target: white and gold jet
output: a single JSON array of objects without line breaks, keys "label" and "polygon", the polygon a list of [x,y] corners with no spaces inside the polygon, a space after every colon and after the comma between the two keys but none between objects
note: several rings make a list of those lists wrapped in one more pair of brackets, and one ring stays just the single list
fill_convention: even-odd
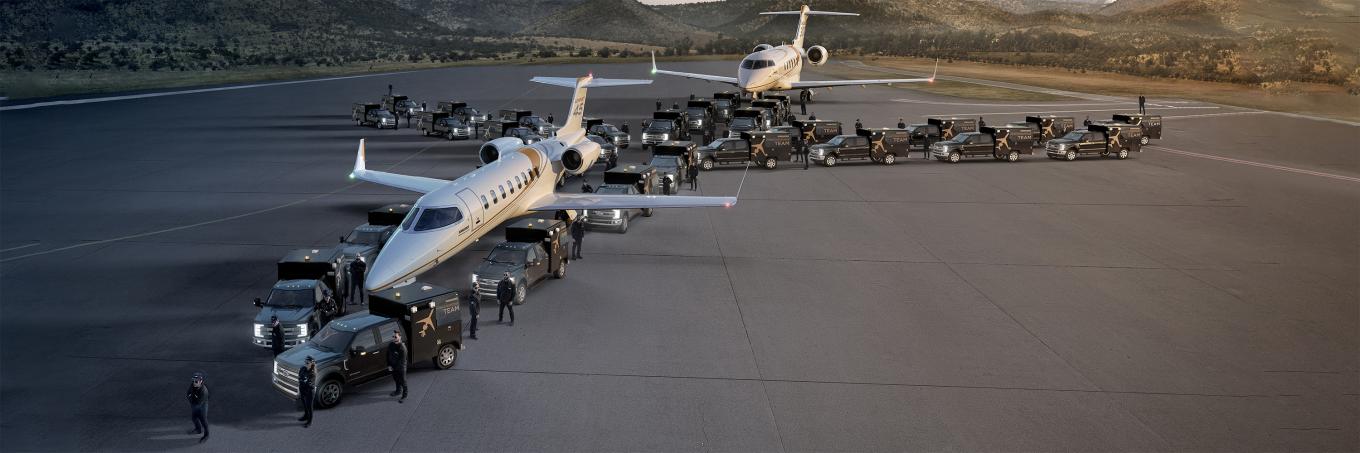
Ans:
[{"label": "white and gold jet", "polygon": [[533,82],[574,88],[575,92],[565,125],[552,138],[528,145],[511,136],[486,142],[478,151],[483,166],[452,181],[368,170],[365,163],[365,144],[361,139],[351,178],[422,193],[404,220],[368,269],[365,286],[371,292],[407,282],[459,252],[504,221],[538,211],[646,208],[730,207],[736,205],[737,197],[571,194],[553,192],[559,180],[569,174],[578,175],[590,168],[600,154],[600,145],[586,139],[582,124],[587,88],[628,85],[650,84],[651,80],[601,79],[588,76],[582,78],[534,77]]},{"label": "white and gold jet", "polygon": [[817,66],[823,65],[830,59],[827,49],[819,45],[804,49],[804,33],[809,15],[842,16],[859,16],[855,13],[812,11],[805,5],[798,11],[763,12],[762,15],[800,15],[797,32],[792,44],[776,46],[761,44],[742,60],[737,71],[737,77],[731,77],[662,70],[657,67],[653,51],[652,58],[652,73],[670,75],[734,85],[744,92],[753,94],[770,91],[804,90],[829,87],[902,83],[934,82],[934,75],[928,78],[809,81],[801,81],[801,71],[805,63]]}]

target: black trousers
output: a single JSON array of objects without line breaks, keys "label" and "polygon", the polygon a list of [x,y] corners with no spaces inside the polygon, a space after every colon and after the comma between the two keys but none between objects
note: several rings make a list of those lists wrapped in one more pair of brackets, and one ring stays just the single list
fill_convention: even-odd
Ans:
[{"label": "black trousers", "polygon": [[366,292],[364,288],[363,280],[362,276],[356,278],[351,276],[348,283],[348,289],[350,301],[352,302],[357,298],[362,303],[366,303]]},{"label": "black trousers", "polygon": [[584,238],[574,238],[571,253],[574,258],[581,258],[582,240]]},{"label": "black trousers", "polygon": [[200,431],[205,437],[208,435],[209,429],[206,419],[206,407],[198,406],[193,406],[191,417],[196,431]]},{"label": "black trousers", "polygon": [[300,392],[301,401],[304,413],[303,417],[303,421],[309,422],[312,420],[314,401],[314,389],[305,389]]},{"label": "black trousers", "polygon": [[479,316],[478,310],[471,310],[470,319],[470,328],[471,336],[475,338],[476,335]]},{"label": "black trousers", "polygon": [[398,369],[394,369],[393,375],[395,386],[396,386],[395,390],[400,392],[400,397],[403,399],[407,397],[408,389],[406,382],[406,374],[405,370]]},{"label": "black trousers", "polygon": [[510,314],[510,320],[512,323],[515,321],[515,317],[513,308],[514,302],[513,301],[509,302],[501,302],[499,308],[499,321],[503,321],[506,310],[508,309]]}]

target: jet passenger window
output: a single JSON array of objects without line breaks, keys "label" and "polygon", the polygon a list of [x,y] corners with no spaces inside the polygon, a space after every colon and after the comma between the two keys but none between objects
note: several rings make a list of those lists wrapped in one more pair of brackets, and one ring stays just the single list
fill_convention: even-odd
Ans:
[{"label": "jet passenger window", "polygon": [[484,209],[490,208],[489,207],[488,198],[487,200],[486,196],[480,196],[481,200],[483,204]]},{"label": "jet passenger window", "polygon": [[523,187],[521,181],[520,177],[518,175],[514,176],[515,186],[521,188]]},{"label": "jet passenger window", "polygon": [[499,187],[500,195],[503,199],[504,198],[506,197],[506,193],[505,188],[502,184],[501,186],[497,186]]},{"label": "jet passenger window", "polygon": [[448,207],[446,208],[428,208],[423,211],[419,219],[414,226],[414,231],[425,231],[437,229],[449,226],[459,222],[463,217],[460,210],[456,207]]}]

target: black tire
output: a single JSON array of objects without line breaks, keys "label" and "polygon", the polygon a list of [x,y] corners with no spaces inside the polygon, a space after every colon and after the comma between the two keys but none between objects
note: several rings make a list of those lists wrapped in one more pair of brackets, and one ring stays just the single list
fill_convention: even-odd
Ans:
[{"label": "black tire", "polygon": [[522,305],[527,302],[527,284],[522,280],[516,283],[516,290],[515,299],[513,303],[516,305]]},{"label": "black tire", "polygon": [[1075,150],[1068,150],[1065,154],[1064,156],[1065,160],[1069,161],[1073,161],[1077,158],[1077,154]]},{"label": "black tire", "polygon": [[629,228],[629,218],[626,212],[625,212],[621,221],[620,225],[618,229],[618,233],[622,234],[626,234]]},{"label": "black tire", "polygon": [[642,215],[645,217],[652,217],[655,211],[651,208],[646,208],[642,210]]},{"label": "black tire", "polygon": [[329,376],[322,380],[321,384],[317,387],[314,402],[317,408],[326,409],[334,407],[339,404],[343,396],[344,390],[344,385],[340,380],[333,376]]},{"label": "black tire", "polygon": [[458,352],[458,347],[453,343],[446,343],[441,345],[432,361],[436,368],[445,370],[453,367],[456,363]]},{"label": "black tire", "polygon": [[1127,149],[1120,149],[1117,155],[1117,158],[1121,160],[1126,159],[1129,157],[1129,150]]},{"label": "black tire", "polygon": [[881,160],[881,163],[885,165],[894,165],[895,163],[896,157],[894,153],[886,153]]},{"label": "black tire", "polygon": [[1140,137],[1140,144],[1143,145],[1148,145],[1150,142],[1150,138],[1146,135],[1144,135]]},{"label": "black tire", "polygon": [[767,157],[764,162],[764,168],[769,170],[773,170],[777,168],[777,160],[772,157]]},{"label": "black tire", "polygon": [[1006,159],[1009,162],[1017,162],[1019,159],[1019,155],[1018,151],[1012,150],[1007,154]]},{"label": "black tire", "polygon": [[962,157],[961,153],[955,151],[950,153],[948,156],[948,161],[951,163],[957,163],[961,161]]},{"label": "black tire", "polygon": [[709,171],[713,170],[715,166],[715,161],[711,158],[706,158],[702,160],[700,167],[702,170]]},{"label": "black tire", "polygon": [[567,269],[568,260],[564,258],[560,260],[558,268],[552,274],[553,278],[557,279],[561,279],[565,277]]},{"label": "black tire", "polygon": [[833,167],[837,165],[837,156],[833,155],[826,156],[822,164],[827,167]]}]

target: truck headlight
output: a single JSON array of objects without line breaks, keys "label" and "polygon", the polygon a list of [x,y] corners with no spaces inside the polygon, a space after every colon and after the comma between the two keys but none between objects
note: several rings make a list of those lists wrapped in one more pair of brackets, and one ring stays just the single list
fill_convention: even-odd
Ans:
[{"label": "truck headlight", "polygon": [[297,326],[298,338],[304,338],[308,337],[309,332],[308,331],[308,324],[304,323],[302,324],[298,324]]},{"label": "truck headlight", "polygon": [[478,277],[475,273],[471,275],[471,284],[475,286],[477,283],[478,281]]},{"label": "truck headlight", "polygon": [[263,337],[262,330],[264,325],[256,322],[253,326],[253,337]]},{"label": "truck headlight", "polygon": [[621,217],[621,211],[616,209],[611,211],[611,217],[617,219]]},{"label": "truck headlight", "polygon": [[273,374],[278,376],[279,372],[279,366],[277,361],[276,359],[273,363]]}]

